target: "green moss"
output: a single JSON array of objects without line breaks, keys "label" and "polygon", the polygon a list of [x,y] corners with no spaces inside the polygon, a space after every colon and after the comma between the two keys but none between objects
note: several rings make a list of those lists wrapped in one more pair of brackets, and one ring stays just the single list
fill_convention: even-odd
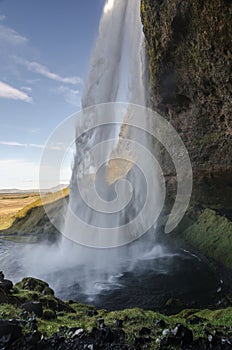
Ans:
[{"label": "green moss", "polygon": [[[76,312],[75,314],[67,312],[56,315],[51,309],[44,309],[43,315],[42,319],[38,318],[38,330],[45,336],[50,336],[57,332],[60,326],[75,327],[82,328],[86,330],[91,331],[93,327],[97,327],[97,318],[103,318],[106,325],[114,327],[114,323],[115,319],[119,319],[123,321],[123,329],[125,332],[127,341],[132,344],[135,336],[139,336],[139,332],[143,326],[151,329],[151,336],[153,341],[148,349],[156,349],[158,346],[155,339],[162,337],[162,331],[156,324],[157,321],[161,319],[165,321],[167,328],[172,329],[177,323],[181,323],[191,329],[193,332],[195,340],[196,338],[204,336],[204,328],[211,327],[211,332],[215,326],[230,327],[232,322],[232,308],[217,310],[184,310],[177,315],[167,316],[151,311],[145,311],[139,308],[127,309],[120,311],[107,312],[106,310],[98,310],[98,314],[92,317],[88,316],[87,311],[92,310],[93,307],[86,305],[75,303],[72,305]],[[1,318],[7,319],[16,318],[20,318],[21,309],[11,305],[0,304],[0,312]],[[189,324],[189,320],[196,316],[202,319],[201,323],[196,325]],[[24,331],[28,332],[28,326],[24,326]],[[17,294],[21,293],[20,289]]]},{"label": "green moss", "polygon": [[232,321],[232,309],[230,306],[229,308],[218,310],[213,311],[209,310],[202,310],[196,313],[196,316],[204,318],[206,320],[215,326],[222,326],[231,327]]},{"label": "green moss", "polygon": [[21,310],[17,308],[13,305],[7,304],[0,304],[0,318],[3,319],[7,319],[18,318]]},{"label": "green moss", "polygon": [[231,255],[232,247],[232,222],[225,217],[217,215],[216,212],[210,209],[205,209],[201,215],[198,218],[196,222],[184,231],[183,235],[186,239],[190,243],[201,251],[206,255],[213,258],[218,261],[219,261],[232,270],[232,253]]},{"label": "green moss", "polygon": [[45,309],[44,311],[43,309],[43,319],[46,320],[53,320],[57,318],[56,314],[53,310],[49,309]]}]

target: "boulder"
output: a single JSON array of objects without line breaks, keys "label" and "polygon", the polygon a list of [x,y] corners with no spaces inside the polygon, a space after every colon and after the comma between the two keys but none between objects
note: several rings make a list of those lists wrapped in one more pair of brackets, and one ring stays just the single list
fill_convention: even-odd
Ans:
[{"label": "boulder", "polygon": [[181,324],[177,324],[173,331],[173,335],[174,335],[176,339],[180,340],[181,344],[183,345],[187,345],[192,343],[193,341],[193,335],[192,331]]},{"label": "boulder", "polygon": [[0,304],[8,303],[8,298],[7,294],[5,290],[6,289],[0,286]]},{"label": "boulder", "polygon": [[0,273],[0,281],[4,280],[4,276],[5,277],[3,272],[1,270]]},{"label": "boulder", "polygon": [[123,326],[123,321],[119,319],[115,319],[114,322],[115,326],[119,328],[122,328]]},{"label": "boulder", "polygon": [[166,324],[164,320],[162,319],[158,320],[156,323],[157,327],[162,328],[160,329],[164,329],[166,326]]},{"label": "boulder", "polygon": [[30,301],[32,302],[28,302],[21,305],[21,308],[26,311],[30,314],[33,313],[38,317],[42,317],[43,313],[43,308],[41,303],[36,301]]},{"label": "boulder", "polygon": [[49,284],[41,280],[35,278],[29,277],[27,277],[22,280],[22,281],[17,283],[15,286],[21,289],[33,291],[36,291],[42,294],[47,295],[54,295],[54,291],[49,286]]},{"label": "boulder", "polygon": [[5,288],[7,292],[10,292],[13,288],[13,284],[10,280],[4,279],[0,282],[0,284]]},{"label": "boulder", "polygon": [[151,329],[150,329],[146,327],[142,327],[139,332],[139,335],[142,336],[147,336],[151,334]]},{"label": "boulder", "polygon": [[10,321],[4,320],[0,320],[0,344],[3,345],[10,344],[16,340],[22,337],[22,330],[21,328],[15,320]]},{"label": "boulder", "polygon": [[43,319],[48,320],[53,320],[57,318],[56,312],[50,309],[45,309],[43,312]]}]

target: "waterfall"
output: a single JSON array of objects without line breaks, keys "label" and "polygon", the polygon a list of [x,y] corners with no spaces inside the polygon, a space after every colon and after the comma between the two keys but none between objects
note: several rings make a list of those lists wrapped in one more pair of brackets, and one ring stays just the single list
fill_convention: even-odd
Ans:
[{"label": "waterfall", "polygon": [[[145,201],[146,185],[140,170],[135,168],[129,160],[119,164],[112,157],[126,148],[129,153],[133,153],[132,147],[124,142],[124,138],[133,139],[136,133],[144,147],[151,148],[147,136],[124,125],[125,122],[132,112],[128,107],[121,117],[116,116],[117,121],[120,120],[119,125],[108,125],[85,132],[76,141],[76,153],[70,187],[69,209],[66,216],[65,236],[80,243],[85,242],[85,229],[80,222],[84,222],[94,227],[94,232],[86,245],[100,248],[109,246],[115,249],[93,249],[73,243],[64,238],[62,244],[62,250],[70,256],[75,256],[75,261],[82,276],[78,279],[85,294],[97,294],[100,290],[112,286],[112,278],[131,269],[141,257],[146,255],[148,250],[152,250],[152,257],[156,254],[160,255],[162,249],[158,245],[154,247],[154,232],[148,237],[132,244],[117,248],[120,244],[119,231],[114,231],[115,235],[109,233],[105,242],[97,237],[98,227],[108,229],[128,224],[137,213]],[[145,106],[144,71],[144,38],[140,15],[140,0],[107,0],[105,5],[100,23],[98,39],[92,55],[89,75],[86,82],[82,101],[84,118],[82,124],[78,126],[84,130],[91,129],[94,117],[98,117],[104,124],[106,109],[102,104],[112,102],[124,102]],[[134,191],[128,190],[128,182],[122,183],[121,192],[131,197],[131,203],[119,212],[106,213],[89,208],[87,201],[88,197],[83,198],[88,191],[93,202],[92,193],[96,187],[106,202],[105,212],[110,205],[109,201],[114,201],[115,187],[118,179],[122,179],[125,175],[134,186]],[[140,217],[140,222],[131,226],[123,232],[124,237],[128,237],[128,243],[131,239],[132,230],[138,232],[143,228],[143,217]],[[158,192],[157,174],[151,170],[149,176],[153,184],[153,190]],[[89,153],[94,146],[103,143],[98,149],[98,154],[91,157]],[[106,164],[100,168],[97,167],[104,154]],[[110,112],[116,115],[119,108],[113,106]],[[108,145],[104,141],[110,138],[115,140]],[[80,193],[79,184],[83,184],[84,192]],[[115,173],[115,167],[119,168],[119,175]],[[75,239],[76,232],[81,240]],[[82,220],[76,223],[76,216]],[[98,105],[91,110],[87,107]],[[150,169],[149,164],[142,164]],[[100,201],[95,205],[100,207]]]},{"label": "waterfall", "polygon": [[[154,225],[161,206],[160,185],[158,168],[153,166],[151,138],[142,129],[150,130],[146,117],[146,108],[137,106],[145,106],[144,69],[144,40],[140,14],[140,0],[108,0],[105,5],[100,23],[98,38],[92,55],[90,69],[83,95],[83,111],[77,114],[76,123],[75,155],[71,181],[69,203],[65,215],[65,227],[61,230],[63,235],[58,245],[49,246],[45,243],[24,248],[21,259],[21,276],[30,275],[46,280],[55,290],[58,296],[65,298],[79,298],[81,294],[83,301],[95,300],[101,292],[121,288],[122,279],[128,274],[147,267],[147,262],[165,255],[164,249],[157,243]],[[60,135],[66,140],[67,134],[62,125],[58,130],[57,137],[51,139],[45,154],[45,163],[49,165],[52,161],[57,165],[63,152],[53,150],[54,144],[60,141]],[[42,174],[42,179],[50,175],[50,166],[41,168],[49,171]],[[68,131],[73,130],[72,119],[67,119]],[[134,127],[137,119],[140,129]]]},{"label": "waterfall", "polygon": [[86,83],[83,98],[83,108],[106,102],[129,102],[141,105],[145,105],[145,95],[143,79],[144,65],[144,38],[142,25],[140,15],[140,0],[108,0],[105,5],[99,29],[99,33],[95,48],[92,55],[90,71],[88,79]]},{"label": "waterfall", "polygon": [[[169,281],[168,275],[171,271],[171,289],[175,280],[175,272],[180,279],[178,268],[170,269],[173,265],[171,258],[175,256],[157,242],[157,234],[156,221],[163,206],[165,191],[162,172],[154,156],[154,146],[152,142],[155,138],[164,146],[171,157],[177,172],[178,187],[177,198],[168,222],[167,232],[171,232],[183,216],[191,196],[191,166],[188,154],[181,140],[172,127],[162,118],[145,108],[146,104],[144,82],[145,61],[143,32],[140,15],[140,0],[107,0],[101,18],[98,38],[92,55],[90,69],[83,94],[82,111],[64,121],[51,136],[46,146],[41,163],[41,183],[49,179],[55,183],[59,180],[61,166],[66,150],[74,143],[76,147],[70,187],[69,203],[63,198],[65,224],[63,228],[62,217],[54,221],[55,208],[45,211],[55,227],[63,233],[62,238],[57,244],[49,245],[45,242],[38,244],[26,245],[22,248],[12,244],[6,252],[7,259],[1,259],[2,268],[17,280],[26,275],[47,280],[59,297],[87,302],[94,301],[94,305],[101,305],[101,297],[111,299],[113,295],[117,294],[114,308],[120,306],[118,295],[130,299],[124,305],[135,306],[144,305],[143,301],[153,292],[152,300],[157,299],[157,292],[163,297],[162,285]],[[76,121],[76,137],[74,141],[72,135]],[[140,293],[142,304],[136,299]],[[159,278],[166,273],[168,279]],[[120,289],[119,294],[113,289]]]}]

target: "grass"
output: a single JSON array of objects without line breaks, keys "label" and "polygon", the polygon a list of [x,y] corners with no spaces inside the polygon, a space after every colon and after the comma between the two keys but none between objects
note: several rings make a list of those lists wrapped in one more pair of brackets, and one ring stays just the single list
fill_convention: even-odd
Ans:
[{"label": "grass", "polygon": [[52,207],[57,205],[59,209],[59,201],[63,199],[68,197],[69,193],[69,188],[66,188],[54,193],[46,193],[41,199],[38,194],[28,195],[25,203],[25,196],[21,195],[16,195],[12,197],[8,197],[9,207],[14,208],[14,213],[10,210],[4,209],[4,212],[1,206],[1,197],[0,200],[0,232],[2,237],[18,234],[24,235],[28,235],[36,229],[38,223],[43,221],[46,215],[45,211],[43,206],[47,206],[48,208],[55,209]]},{"label": "grass", "polygon": [[[142,327],[146,327],[151,329],[151,336],[152,340],[149,349],[156,349],[162,336],[162,329],[157,324],[157,320],[163,320],[166,324],[165,328],[172,329],[179,323],[183,324],[193,331],[194,339],[201,337],[205,337],[205,329],[212,333],[219,328],[224,332],[223,334],[231,333],[232,315],[232,307],[216,310],[211,310],[207,309],[201,310],[192,309],[184,310],[177,314],[168,316],[157,312],[144,310],[137,308],[126,309],[119,311],[96,310],[98,315],[90,316],[88,311],[95,310],[94,306],[77,303],[64,303],[52,295],[45,295],[44,292],[49,286],[43,281],[32,279],[37,282],[33,287],[40,287],[35,291],[24,288],[29,288],[29,284],[25,282],[32,280],[30,278],[26,278],[14,286],[12,297],[17,298],[18,306],[25,302],[34,300],[41,301],[43,305],[44,314],[41,318],[37,318],[38,329],[46,338],[59,331],[60,326],[83,328],[84,330],[91,331],[93,327],[98,327],[98,319],[103,318],[107,327],[115,327],[114,323],[116,318],[123,321],[123,329],[126,335],[126,342],[133,344],[135,337],[139,337],[139,333]],[[6,304],[0,304],[0,317],[3,319],[21,318],[21,308],[14,305]],[[59,303],[67,307],[71,306],[72,310],[65,309],[65,311],[60,312],[52,310],[48,306],[50,301],[54,301],[53,305]],[[199,324],[194,324],[189,321],[197,317],[201,320]],[[28,323],[23,329],[24,333],[29,331]]]},{"label": "grass", "polygon": [[[204,310],[185,310],[176,315],[166,316],[156,312],[150,311],[146,311],[136,308],[119,311],[108,312],[105,310],[98,310],[98,315],[91,317],[87,315],[87,311],[94,309],[90,306],[76,303],[71,306],[75,309],[76,313],[70,313],[66,312],[61,315],[58,312],[56,319],[48,320],[42,318],[38,318],[38,329],[43,335],[48,337],[57,332],[60,326],[62,326],[82,328],[88,331],[91,331],[93,327],[98,327],[98,318],[103,318],[106,325],[114,328],[114,320],[117,319],[123,320],[123,329],[126,334],[126,338],[129,343],[133,343],[134,337],[139,336],[139,332],[142,327],[148,327],[151,331],[151,336],[153,340],[150,349],[156,349],[157,345],[156,340],[162,338],[162,330],[155,324],[159,320],[164,320],[168,329],[173,329],[177,323],[181,323],[191,329],[194,335],[194,339],[205,336],[205,330],[207,329],[212,332],[214,328],[223,327],[230,327],[232,322],[232,308],[223,309],[214,311],[206,309]],[[1,304],[0,307],[0,316],[5,319],[16,318],[20,318],[21,309],[10,305]],[[203,321],[199,324],[193,325],[188,322],[194,317],[199,317]]]},{"label": "grass", "polygon": [[15,216],[16,218],[18,212],[23,208],[37,201],[39,197],[39,194],[32,193],[30,194],[6,194],[0,195],[0,230],[6,229],[10,227],[15,219]]},{"label": "grass", "polygon": [[232,253],[231,255],[232,247],[232,222],[225,217],[219,215],[213,210],[209,209],[205,209],[195,222],[183,232],[182,236],[183,235],[188,242],[207,256],[211,257],[216,260],[224,264],[228,268],[232,269]]}]

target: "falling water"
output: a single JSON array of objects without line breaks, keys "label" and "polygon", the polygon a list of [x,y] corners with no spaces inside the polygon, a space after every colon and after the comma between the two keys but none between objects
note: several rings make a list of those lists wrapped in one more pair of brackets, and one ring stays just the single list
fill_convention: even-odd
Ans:
[{"label": "falling water", "polygon": [[[117,122],[120,118],[121,123],[114,126],[110,125],[87,132],[76,140],[76,154],[70,188],[69,210],[66,219],[65,236],[74,237],[73,233],[83,229],[75,223],[75,216],[95,227],[105,228],[118,227],[126,224],[137,215],[146,198],[146,183],[140,171],[134,167],[130,161],[125,161],[121,166],[121,173],[118,177],[114,172],[115,165],[112,154],[120,154],[125,151],[123,147],[123,138],[140,138],[140,142],[147,148],[151,148],[146,135],[141,135],[136,131],[124,125],[126,119],[131,111],[127,109],[127,113],[121,117],[116,117]],[[105,5],[99,29],[99,34],[92,57],[89,76],[85,86],[83,98],[83,109],[104,103],[121,101],[145,106],[144,69],[144,40],[140,14],[140,0],[108,0]],[[154,231],[149,237],[128,246],[112,249],[93,249],[71,243],[64,238],[62,244],[63,252],[67,252],[71,249],[75,250],[75,258],[85,278],[81,280],[81,285],[86,294],[97,294],[99,290],[113,287],[114,277],[133,268],[141,257],[152,251],[152,256],[160,255],[163,249],[158,245],[154,245]],[[134,185],[133,194],[131,198],[131,204],[119,212],[110,214],[95,211],[91,209],[82,197],[79,190],[80,183],[84,183],[85,191],[93,191],[95,183],[100,194],[108,203],[114,199],[115,193],[115,182],[125,176]],[[92,127],[93,117],[88,108],[84,115],[84,124],[80,126],[85,130]],[[93,146],[103,143],[103,147],[99,149],[99,154],[94,157],[86,156]],[[157,174],[151,169],[149,176],[153,179],[153,191],[158,193]],[[105,247],[103,242],[93,236],[89,246]],[[110,236],[110,246],[120,246],[116,230],[116,236]],[[99,169],[97,163],[104,153],[106,164]],[[114,137],[114,142],[106,147],[103,141]],[[122,186],[124,194],[128,192],[128,182]],[[143,224],[141,216],[139,226],[137,223],[135,230],[139,231]],[[132,235],[129,229],[124,235]],[[104,124],[104,113],[102,113],[102,123]],[[97,107],[94,112],[99,114]],[[112,113],[116,113],[112,106]],[[131,147],[128,150],[133,153]]]},{"label": "falling water", "polygon": [[100,103],[113,102],[128,102],[141,105],[145,105],[145,94],[143,77],[144,69],[144,38],[142,25],[140,15],[140,0],[108,0],[105,5],[99,29],[99,34],[95,48],[92,55],[90,71],[88,79],[86,83],[83,99],[83,108],[89,107]]},{"label": "falling water", "polygon": [[[48,281],[58,294],[65,298],[68,290],[72,290],[72,297],[80,292],[94,299],[99,293],[116,288],[121,288],[120,276],[133,270],[143,268],[150,260],[162,257],[167,254],[161,246],[157,244],[153,226],[148,234],[137,240],[147,223],[143,216],[139,217],[139,213],[144,204],[148,190],[146,186],[149,180],[152,185],[149,190],[154,193],[153,197],[159,198],[159,186],[157,179],[156,169],[152,169],[146,157],[140,157],[143,161],[142,170],[146,170],[148,174],[144,177],[143,171],[134,165],[133,160],[140,154],[135,154],[128,140],[138,139],[145,149],[151,150],[150,141],[146,134],[130,127],[126,123],[133,112],[130,103],[145,106],[144,71],[144,40],[140,14],[140,0],[108,0],[104,7],[99,29],[99,34],[92,57],[90,70],[83,94],[83,120],[80,126],[84,133],[76,139],[76,151],[70,187],[69,209],[66,214],[66,218],[64,234],[58,246],[51,247],[44,244],[31,248],[30,246],[23,249],[20,259],[21,271],[17,276],[31,275]],[[124,178],[128,179],[120,184],[124,199],[129,196],[130,202],[124,209],[110,214],[91,209],[80,194],[80,184],[82,184],[85,192],[89,193],[91,200],[95,183],[100,196],[105,200],[107,209],[115,199],[117,184]],[[106,247],[105,242],[97,237],[98,230],[124,227],[132,222],[135,216],[138,220],[122,232],[132,244],[122,245],[117,229],[114,236],[108,235],[107,239],[111,249],[98,249],[90,247]],[[85,236],[81,226],[75,223],[75,217],[79,217],[84,222],[92,226],[96,233],[87,247],[66,238],[75,237],[76,232],[81,238]],[[118,123],[114,125],[107,125],[88,131],[92,126],[97,114],[98,119],[104,124],[106,111],[103,105],[108,102],[113,102],[110,111]],[[87,155],[95,145],[100,145],[98,154],[91,158]],[[122,115],[118,116],[117,112],[121,107],[116,102],[122,102],[128,106]],[[125,153],[127,158],[121,163],[114,160],[115,154],[121,156]],[[105,165],[99,168],[98,162],[103,157]],[[113,142],[107,146],[103,142],[111,138]],[[155,217],[155,209],[151,204],[150,209]],[[119,173],[115,174],[115,166],[119,169]],[[94,105],[101,106],[91,109],[87,109]],[[136,236],[131,236],[135,230]],[[100,201],[96,204],[100,208]]]}]

